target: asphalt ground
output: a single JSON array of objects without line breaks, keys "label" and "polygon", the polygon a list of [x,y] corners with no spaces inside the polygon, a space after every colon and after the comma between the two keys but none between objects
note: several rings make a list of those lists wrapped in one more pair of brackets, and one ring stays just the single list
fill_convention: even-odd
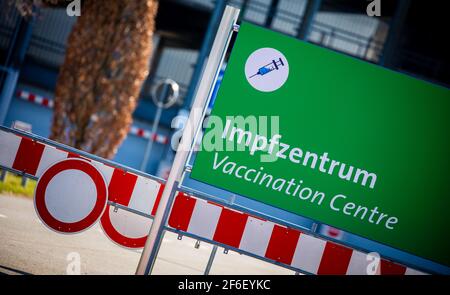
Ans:
[{"label": "asphalt ground", "polygon": [[[124,274],[134,274],[142,251],[125,249],[111,242],[98,224],[79,234],[66,235],[56,233],[46,228],[37,217],[31,198],[1,194],[0,199],[0,274],[109,274],[113,275]],[[179,241],[176,234],[166,232],[154,269],[153,274],[203,274],[213,246],[202,241],[198,249],[194,247],[196,240],[186,237]],[[212,267],[210,274],[295,274],[290,270],[253,258],[230,251],[226,255],[223,248],[219,248]]]}]

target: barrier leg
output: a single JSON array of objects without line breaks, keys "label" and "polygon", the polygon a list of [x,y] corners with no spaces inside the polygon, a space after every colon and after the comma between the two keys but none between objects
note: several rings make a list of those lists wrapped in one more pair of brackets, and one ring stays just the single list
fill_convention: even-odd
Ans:
[{"label": "barrier leg", "polygon": [[[155,238],[155,246],[150,253],[149,262],[146,267],[146,274],[151,274],[161,245],[164,234],[164,229],[168,219],[171,208],[171,206],[166,206],[164,212],[161,222],[162,226],[159,227]],[[175,182],[175,184],[171,192],[169,197],[168,204],[172,204],[177,190],[176,190],[178,186],[178,182]]]},{"label": "barrier leg", "polygon": [[27,184],[27,179],[28,181],[27,177],[23,176],[21,178],[21,186],[25,188]]},{"label": "barrier leg", "polygon": [[218,247],[217,245],[213,245],[213,249],[212,250],[206,267],[204,273],[204,275],[209,275],[211,268],[217,252]]}]

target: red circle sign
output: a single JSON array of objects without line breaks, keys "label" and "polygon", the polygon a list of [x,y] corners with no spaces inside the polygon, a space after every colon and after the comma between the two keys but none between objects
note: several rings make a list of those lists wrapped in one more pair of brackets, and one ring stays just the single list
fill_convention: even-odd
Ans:
[{"label": "red circle sign", "polygon": [[93,225],[101,216],[107,204],[107,187],[104,179],[101,173],[89,162],[85,160],[74,158],[62,160],[51,166],[43,173],[38,182],[36,187],[34,200],[36,212],[43,223],[51,229],[61,233],[77,233],[86,229]]},{"label": "red circle sign", "polygon": [[100,220],[100,224],[103,230],[108,237],[115,243],[121,246],[128,248],[134,249],[143,248],[147,239],[148,233],[153,220],[140,216],[134,213],[132,213],[122,210],[122,217],[128,218],[120,221],[125,222],[130,220],[139,222],[139,228],[147,228],[147,232],[143,236],[139,237],[131,237],[120,231],[115,227],[111,219],[110,210],[113,208],[108,204],[106,209]]}]

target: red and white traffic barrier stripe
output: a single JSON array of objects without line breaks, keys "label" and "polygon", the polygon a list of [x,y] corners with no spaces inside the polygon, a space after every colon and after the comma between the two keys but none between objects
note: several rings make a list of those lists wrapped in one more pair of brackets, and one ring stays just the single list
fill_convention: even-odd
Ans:
[{"label": "red and white traffic barrier stripe", "polygon": [[[24,90],[20,90],[17,92],[17,96],[22,99],[42,106],[50,108],[54,108],[54,101],[51,99]],[[152,141],[162,144],[167,144],[169,141],[169,137],[162,134],[154,134],[153,135],[151,131],[132,125],[129,131],[130,134],[147,139],[152,139]]]},{"label": "red and white traffic barrier stripe", "polygon": [[17,92],[17,96],[22,99],[40,105],[50,108],[53,108],[54,104],[54,101],[51,99],[23,90],[20,90]]},{"label": "red and white traffic barrier stripe", "polygon": [[[170,227],[262,257],[288,265],[313,274],[367,274],[371,261],[367,259],[367,254],[329,241],[324,240],[294,229],[182,193],[179,193],[175,199],[168,221]],[[151,178],[139,175],[99,162],[88,156],[84,156],[34,140],[30,137],[0,130],[0,166],[17,170],[44,179],[49,171],[68,158],[81,158],[88,161],[101,173],[104,183],[107,187],[108,200],[142,213],[154,216],[163,190],[164,184]],[[102,229],[111,240],[120,245],[131,248],[143,248],[152,221],[148,218],[125,210],[115,209],[112,205],[107,205],[100,218]],[[382,259],[377,273],[384,274],[423,274],[422,272]],[[84,192],[83,188],[74,187],[70,188],[58,186],[68,185],[64,181],[51,183],[47,178],[44,187],[51,185],[59,191],[69,190]],[[54,230],[62,232],[78,232],[83,228],[65,228],[65,223],[61,226],[50,227]],[[41,195],[41,210],[45,205],[45,190]],[[59,174],[54,171],[50,178]]]},{"label": "red and white traffic barrier stripe", "polygon": [[[367,260],[367,254],[338,244],[309,235],[298,230],[290,228],[253,216],[184,194],[179,194],[176,198],[169,220],[170,227],[230,246],[268,259],[282,263],[313,274],[366,274],[371,262]],[[407,274],[422,274],[422,273],[404,266],[381,259],[379,273],[400,275]]]},{"label": "red and white traffic barrier stripe", "polygon": [[152,132],[148,130],[134,126],[133,125],[130,129],[129,133],[146,139],[152,139],[152,141],[162,144],[166,144],[169,142],[169,138],[167,136],[160,134],[152,134]]},{"label": "red and white traffic barrier stripe", "polygon": [[[114,169],[108,187],[108,200],[143,213],[153,216],[156,212],[164,187],[164,185],[151,179],[118,169]],[[143,216],[124,210],[118,210],[114,212],[115,208],[108,204],[107,207],[100,220],[102,229],[112,241],[122,246],[133,248],[143,248],[152,223],[152,220]]]},{"label": "red and white traffic barrier stripe", "polygon": [[[56,147],[33,140],[27,137],[0,130],[0,165],[9,168],[35,176],[39,178],[45,170],[54,164],[64,159],[76,157],[85,159],[92,163],[102,174],[108,187],[108,200],[143,213],[154,215],[163,189],[162,183],[153,179],[122,170]],[[101,218],[101,225],[106,235],[112,240],[120,245],[132,248],[139,248],[143,247],[151,225],[151,219],[123,210],[118,210],[112,214],[113,208],[108,204]]]}]

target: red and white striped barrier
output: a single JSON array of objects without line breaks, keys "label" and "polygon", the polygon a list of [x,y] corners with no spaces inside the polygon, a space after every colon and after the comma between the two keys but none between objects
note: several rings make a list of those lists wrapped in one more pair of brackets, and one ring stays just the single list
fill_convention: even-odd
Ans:
[{"label": "red and white striped barrier", "polygon": [[[52,99],[44,97],[40,95],[32,93],[28,91],[22,90],[17,91],[17,96],[22,99],[42,106],[50,108],[54,108],[54,102]],[[136,136],[147,139],[151,139],[155,142],[161,144],[168,144],[169,140],[168,136],[161,134],[154,134],[150,131],[133,125],[130,129],[129,133]]]},{"label": "red and white striped barrier", "polygon": [[147,139],[152,139],[152,141],[162,144],[166,144],[169,142],[169,138],[167,136],[160,134],[152,134],[152,132],[145,129],[136,127],[137,126],[132,126],[130,129],[129,133],[134,135],[140,137]]},{"label": "red and white striped barrier", "polygon": [[53,108],[54,104],[54,102],[52,99],[48,98],[23,90],[19,90],[17,93],[17,96],[22,99],[36,104],[50,108]]},{"label": "red and white striped barrier", "polygon": [[[258,256],[282,263],[313,274],[334,274],[338,275],[353,274],[368,274],[371,261],[367,259],[367,254],[338,244],[309,235],[298,230],[290,228],[213,203],[184,194],[179,194],[175,200],[169,220],[170,227],[210,240],[251,253]],[[423,274],[415,270],[386,260],[381,258],[379,273],[384,274],[402,275],[407,274]]]},{"label": "red and white striped barrier", "polygon": [[[10,168],[39,178],[45,170],[54,164],[66,158],[77,157],[90,161],[102,174],[108,187],[108,200],[148,215],[153,214],[156,210],[163,187],[162,183],[152,179],[110,166],[86,157],[33,140],[27,137],[0,130],[0,166]],[[124,210],[118,210],[113,214],[109,211],[114,209],[108,204],[101,218],[101,225],[106,235],[112,240],[122,246],[133,248],[140,248],[144,245],[152,220]]]},{"label": "red and white striped barrier", "polygon": [[[367,254],[332,242],[321,239],[300,231],[210,202],[179,192],[175,199],[169,218],[168,225],[175,229],[261,257],[287,265],[312,274],[366,274],[370,263],[367,259]],[[76,157],[89,161],[102,175],[107,186],[108,200],[125,207],[149,215],[155,214],[164,186],[163,182],[99,162],[89,156],[85,156],[32,139],[32,135],[22,135],[0,130],[0,166],[32,175],[38,178],[50,167],[64,159]],[[119,245],[131,248],[143,248],[152,221],[149,218],[124,210],[108,205],[100,218],[102,229],[111,240]],[[423,274],[422,272],[382,259],[378,270],[380,274]]]}]

